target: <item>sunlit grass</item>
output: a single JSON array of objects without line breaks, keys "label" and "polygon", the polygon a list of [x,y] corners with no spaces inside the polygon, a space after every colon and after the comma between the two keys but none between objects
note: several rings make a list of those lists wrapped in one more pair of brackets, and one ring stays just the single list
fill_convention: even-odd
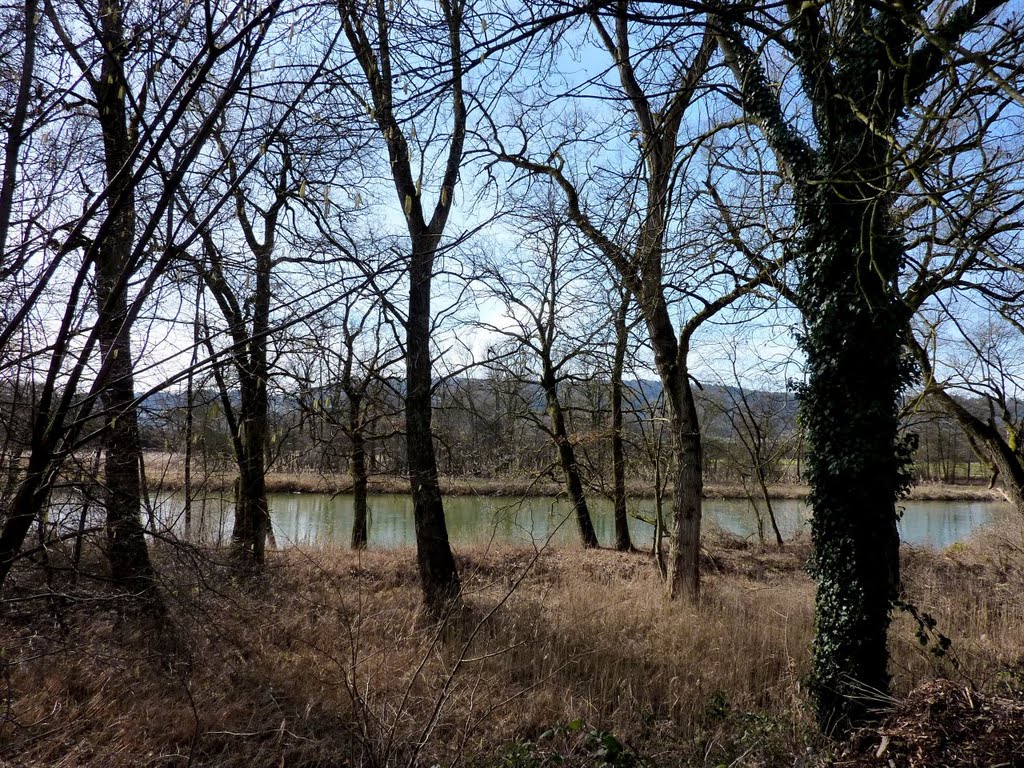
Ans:
[{"label": "sunlit grass", "polygon": [[[256,586],[234,576],[230,568],[165,547],[157,550],[175,628],[157,637],[141,618],[121,615],[122,601],[58,603],[55,614],[44,600],[9,604],[3,631],[9,710],[0,731],[0,757],[38,765],[221,765],[450,764],[502,754],[510,743],[533,743],[554,725],[577,720],[612,734],[663,765],[725,765],[745,754],[743,765],[791,764],[797,755],[828,749],[812,727],[804,695],[812,630],[813,585],[804,572],[807,542],[793,542],[782,553],[725,540],[708,542],[703,596],[698,606],[667,602],[650,555],[567,549],[544,551],[481,546],[459,552],[467,605],[440,629],[422,620],[413,551],[352,553],[341,549],[294,550],[273,555],[268,575]],[[1007,526],[943,554],[906,552],[904,566],[908,600],[936,618],[936,631],[952,638],[951,652],[941,659],[919,644],[909,617],[897,617],[891,637],[895,695],[937,675],[999,691],[1018,684],[1024,648],[1024,597],[1018,588],[1024,557],[1019,530]],[[26,593],[42,588],[22,574],[18,585]]]}]

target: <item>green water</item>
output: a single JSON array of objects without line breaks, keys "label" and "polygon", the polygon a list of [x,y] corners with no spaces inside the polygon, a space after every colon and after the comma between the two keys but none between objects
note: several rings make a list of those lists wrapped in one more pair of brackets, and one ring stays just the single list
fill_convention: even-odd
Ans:
[{"label": "green water", "polygon": [[[444,501],[449,534],[453,544],[512,543],[530,545],[573,546],[579,541],[570,504],[553,498],[471,497],[449,496]],[[338,544],[348,546],[352,524],[353,506],[351,495],[301,494],[272,494],[269,501],[277,546]],[[907,544],[941,549],[968,537],[975,529],[1008,515],[1008,506],[994,502],[962,501],[908,501],[900,524],[901,536]],[[411,497],[404,495],[377,495],[370,497],[370,546],[377,548],[407,547],[415,544]],[[704,500],[704,527],[716,527],[756,541],[757,527],[755,512],[747,500]],[[233,510],[229,500],[218,497],[193,502],[193,533],[208,542],[225,541],[230,534]],[[782,532],[787,538],[807,525],[808,509],[802,501],[780,500],[772,502]],[[603,545],[612,545],[614,534],[611,503],[604,498],[589,501],[597,534]],[[157,502],[156,516],[166,527],[182,534],[183,497],[174,494]],[[650,545],[654,528],[641,519],[631,518],[630,528],[636,546]],[[653,520],[654,501],[643,500],[630,503],[630,511]],[[765,534],[771,540],[771,529],[765,518]],[[667,503],[664,514],[671,514]]]}]

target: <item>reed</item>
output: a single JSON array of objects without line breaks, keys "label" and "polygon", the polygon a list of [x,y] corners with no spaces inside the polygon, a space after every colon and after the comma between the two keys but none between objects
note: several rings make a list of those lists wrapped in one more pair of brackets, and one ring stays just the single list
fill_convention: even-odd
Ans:
[{"label": "reed", "polygon": [[[814,731],[803,693],[813,621],[813,586],[803,569],[810,547],[798,540],[779,553],[722,538],[706,544],[704,594],[696,607],[666,601],[649,555],[479,546],[458,552],[466,591],[465,607],[439,627],[422,619],[412,551],[364,552],[325,548],[276,552],[265,577],[257,582],[240,578],[219,554],[164,545],[156,550],[173,621],[159,632],[126,609],[123,599],[91,590],[79,594],[55,562],[60,597],[24,600],[44,589],[28,572],[18,574],[2,627],[6,712],[0,725],[0,758],[15,765],[92,766],[181,765],[239,766],[344,765],[544,765],[545,755],[568,755],[568,764],[593,765],[599,738],[607,734],[659,765],[783,765],[827,755],[834,747]],[[907,615],[896,619],[891,640],[895,698],[927,680],[942,677],[1005,693],[1024,680],[1024,598],[1019,587],[1024,554],[1020,530],[1007,526],[940,554],[907,550],[904,560],[908,601],[936,618],[935,630],[953,639],[949,654],[937,658],[915,638],[916,623]]]}]

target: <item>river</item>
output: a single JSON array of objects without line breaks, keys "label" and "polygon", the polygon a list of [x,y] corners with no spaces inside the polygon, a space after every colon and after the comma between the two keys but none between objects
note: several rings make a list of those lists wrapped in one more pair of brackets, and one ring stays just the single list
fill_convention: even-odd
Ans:
[{"label": "river", "polygon": [[[451,496],[445,498],[446,519],[451,540],[455,545],[497,543],[573,545],[579,540],[569,503],[552,498],[531,498]],[[269,498],[277,546],[348,545],[352,523],[353,505],[351,495],[303,494],[272,494]],[[989,501],[904,501],[900,529],[904,543],[941,550],[968,537],[977,528],[1008,516],[1008,505]],[[369,545],[374,548],[412,547],[415,539],[411,497],[405,495],[375,495],[370,497]],[[750,540],[757,540],[756,516],[748,500],[735,499],[703,501],[704,527],[716,527]],[[230,534],[232,509],[229,499],[214,496],[193,502],[194,529],[206,542],[224,541]],[[808,525],[808,507],[800,500],[777,500],[772,502],[783,535],[788,538]],[[182,515],[183,497],[177,493],[156,501],[155,518],[179,534],[183,533]],[[596,530],[602,545],[611,545],[614,534],[611,503],[606,498],[589,501]],[[650,545],[654,528],[642,519],[629,519],[635,545]],[[649,519],[655,517],[653,500],[632,501],[629,510]],[[765,533],[771,541],[771,529],[765,516]]]}]

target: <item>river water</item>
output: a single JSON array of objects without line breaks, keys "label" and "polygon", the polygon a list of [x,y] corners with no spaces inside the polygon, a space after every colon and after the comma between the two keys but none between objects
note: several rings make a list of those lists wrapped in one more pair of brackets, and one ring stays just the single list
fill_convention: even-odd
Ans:
[{"label": "river water", "polygon": [[[578,536],[570,504],[553,498],[533,498],[450,496],[445,499],[446,520],[452,544],[510,543],[564,546],[576,544]],[[272,494],[269,499],[277,545],[349,545],[354,507],[351,495],[303,494]],[[904,543],[941,550],[968,537],[975,529],[1008,516],[1009,506],[991,501],[906,501],[899,529]],[[407,547],[415,544],[411,497],[404,495],[375,495],[370,497],[369,545],[374,548]],[[707,500],[703,501],[704,527],[714,527],[757,541],[756,514],[747,499]],[[229,499],[215,496],[193,502],[193,531],[209,542],[225,541],[230,534],[233,510]],[[777,500],[772,503],[783,535],[788,538],[808,525],[809,510],[801,500]],[[614,533],[611,503],[606,498],[589,501],[597,533],[602,545],[612,545]],[[171,495],[156,501],[155,515],[164,525],[182,534],[183,496]],[[650,545],[654,527],[641,519],[629,519],[635,545]],[[655,518],[654,500],[631,501],[629,510],[648,520]],[[772,532],[765,515],[765,534],[771,542]],[[664,514],[671,514],[668,502]]]}]

